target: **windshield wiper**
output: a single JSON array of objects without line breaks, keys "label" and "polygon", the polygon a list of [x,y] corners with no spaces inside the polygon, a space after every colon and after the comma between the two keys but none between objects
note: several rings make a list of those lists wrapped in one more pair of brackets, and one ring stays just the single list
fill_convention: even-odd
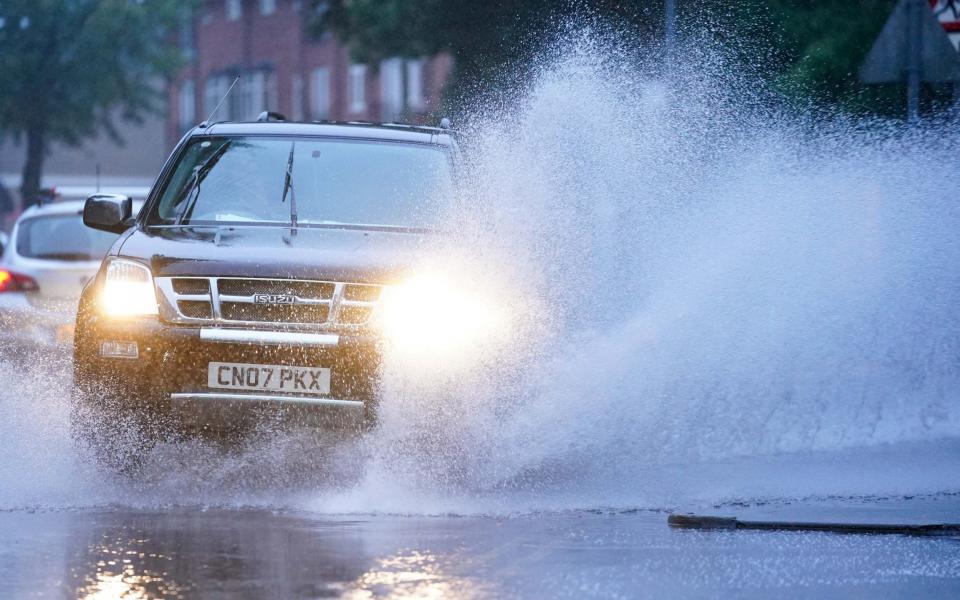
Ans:
[{"label": "windshield wiper", "polygon": [[199,195],[199,188],[200,184],[215,164],[223,155],[233,141],[228,139],[219,147],[200,165],[194,168],[194,173],[189,186],[184,194],[187,198],[184,202],[184,206],[177,216],[176,224],[181,225],[191,214],[194,206]]},{"label": "windshield wiper", "polygon": [[293,185],[292,176],[294,160],[295,145],[295,141],[292,141],[287,163],[281,202],[284,203],[286,200],[288,190],[290,193],[290,220],[291,228],[295,230],[298,226],[297,215],[297,209],[295,197],[295,191]]}]

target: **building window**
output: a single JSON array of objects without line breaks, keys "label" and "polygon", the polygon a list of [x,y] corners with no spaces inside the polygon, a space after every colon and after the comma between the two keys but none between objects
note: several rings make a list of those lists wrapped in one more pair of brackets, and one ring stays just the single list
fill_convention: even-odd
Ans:
[{"label": "building window", "polygon": [[303,84],[303,77],[299,74],[293,74],[291,81],[291,111],[290,115],[292,120],[297,121],[304,121]]},{"label": "building window", "polygon": [[242,0],[226,0],[226,15],[228,20],[239,20],[242,15]]},{"label": "building window", "polygon": [[178,45],[183,57],[187,60],[192,60],[195,56],[193,18],[192,10],[184,9],[179,16],[178,37]]},{"label": "building window", "polygon": [[367,106],[366,101],[365,87],[366,79],[366,65],[358,64],[350,65],[348,74],[349,108],[350,112],[355,113],[361,113],[365,111]]},{"label": "building window", "polygon": [[220,121],[232,118],[233,112],[231,109],[233,104],[228,97],[214,114],[214,109],[224,97],[231,85],[233,79],[228,75],[218,75],[210,77],[206,80],[204,90],[204,115],[210,115],[210,121]]},{"label": "building window", "polygon": [[380,73],[382,108],[381,118],[385,121],[401,121],[409,117],[408,112],[422,112],[426,106],[424,94],[424,61],[419,59],[415,60],[405,60],[398,57],[394,57],[383,61],[380,66]]},{"label": "building window", "polygon": [[410,60],[406,62],[406,82],[407,106],[410,110],[417,111],[422,111],[425,107],[426,103],[424,95],[424,77],[423,68],[424,62],[421,58],[416,60]]},{"label": "building window", "polygon": [[383,61],[380,66],[380,74],[382,109],[381,119],[385,122],[390,122],[403,120],[405,111],[403,81],[403,60],[399,58],[391,58]]},{"label": "building window", "polygon": [[313,70],[311,77],[311,101],[310,106],[311,118],[315,120],[324,120],[330,117],[331,100],[330,87],[330,72],[328,67],[319,67]]},{"label": "building window", "polygon": [[181,84],[178,95],[178,109],[179,127],[181,131],[185,131],[194,125],[196,120],[195,107],[195,86],[193,80],[184,80]]},{"label": "building window", "polygon": [[277,99],[276,79],[272,72],[264,70],[245,73],[241,78],[240,101],[239,114],[234,115],[241,120],[254,121],[264,111],[276,109]]},{"label": "building window", "polygon": [[238,83],[237,95],[239,99],[239,107],[233,118],[240,120],[255,120],[259,113],[257,113],[256,99],[258,96],[262,97],[262,78],[258,77],[260,73],[244,73]]},{"label": "building window", "polygon": [[276,10],[276,0],[260,0],[260,13],[263,15],[269,15],[273,14]]},{"label": "building window", "polygon": [[265,99],[264,97],[265,110],[279,110],[278,90],[276,74],[271,71],[265,72]]}]

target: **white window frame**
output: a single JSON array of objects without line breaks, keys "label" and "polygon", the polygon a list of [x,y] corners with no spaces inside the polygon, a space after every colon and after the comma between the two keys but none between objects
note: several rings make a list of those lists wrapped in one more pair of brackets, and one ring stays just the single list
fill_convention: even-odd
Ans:
[{"label": "white window frame", "polygon": [[215,114],[212,112],[217,105],[224,96],[232,82],[232,78],[227,75],[215,75],[210,77],[205,81],[204,88],[204,102],[203,111],[204,115],[210,115],[211,121],[216,121],[230,119],[234,117],[232,108],[233,104],[228,98]]},{"label": "white window frame", "polygon": [[301,74],[296,73],[291,76],[291,111],[290,116],[293,121],[303,121],[305,116],[304,111],[304,104],[303,100],[304,88],[303,86],[304,82]]},{"label": "white window frame", "polygon": [[421,111],[425,109],[426,105],[426,98],[424,92],[424,70],[425,61],[421,59],[410,60],[405,62],[407,86],[406,84],[407,101],[406,104],[409,109],[413,111]]},{"label": "white window frame", "polygon": [[189,61],[195,57],[196,51],[194,44],[195,37],[193,15],[192,11],[183,11],[180,15],[180,21],[177,32],[178,44],[183,57]]},{"label": "white window frame", "polygon": [[225,0],[225,11],[227,20],[232,21],[239,20],[242,16],[243,10],[243,4],[242,0]]},{"label": "white window frame", "polygon": [[179,127],[181,131],[185,131],[196,124],[196,106],[195,102],[196,94],[194,81],[191,79],[186,79],[181,82],[178,94],[178,115]]},{"label": "white window frame", "polygon": [[329,119],[332,105],[331,82],[330,68],[327,66],[321,66],[313,69],[311,73],[310,90],[310,118],[313,120],[322,120]]},{"label": "white window frame", "polygon": [[261,72],[255,71],[242,73],[239,83],[238,81],[239,112],[238,119],[244,121],[251,121],[256,119],[262,109],[260,102],[257,102],[257,98],[263,98],[263,76]]},{"label": "white window frame", "polygon": [[367,66],[364,64],[353,64],[349,66],[348,75],[348,88],[349,100],[348,105],[350,113],[361,113],[365,112],[367,108],[366,91],[366,78]]},{"label": "white window frame", "polygon": [[277,77],[275,71],[264,71],[264,97],[263,102],[266,110],[279,111],[279,106]]},{"label": "white window frame", "polygon": [[239,93],[240,103],[238,116],[240,120],[254,121],[264,111],[275,111],[277,107],[277,90],[275,74],[268,70],[254,70],[243,74],[239,83]]},{"label": "white window frame", "polygon": [[401,120],[405,109],[403,85],[403,59],[396,57],[382,60],[379,71],[380,75],[381,102],[382,108],[381,119],[386,122],[391,122]]}]

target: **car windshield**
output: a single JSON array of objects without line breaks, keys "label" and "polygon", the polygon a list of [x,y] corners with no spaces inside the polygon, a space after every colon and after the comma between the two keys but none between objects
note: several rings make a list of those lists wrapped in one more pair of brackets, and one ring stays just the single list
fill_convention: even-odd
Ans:
[{"label": "car windshield", "polygon": [[149,217],[149,225],[180,224],[225,224],[296,223],[302,226],[340,224],[409,227],[430,227],[436,224],[452,196],[452,173],[449,153],[437,147],[418,144],[335,139],[251,137],[211,138],[192,142],[186,149],[160,199]]},{"label": "car windshield", "polygon": [[25,219],[18,225],[16,244],[17,254],[26,258],[74,261],[101,260],[118,237],[116,234],[94,230],[85,226],[79,214],[67,214],[32,217]]}]

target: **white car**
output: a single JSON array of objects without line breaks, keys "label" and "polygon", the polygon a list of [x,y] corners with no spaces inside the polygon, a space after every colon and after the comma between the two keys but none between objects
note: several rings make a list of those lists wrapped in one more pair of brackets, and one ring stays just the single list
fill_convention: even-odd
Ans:
[{"label": "white car", "polygon": [[82,221],[83,201],[67,201],[26,209],[15,223],[0,261],[0,330],[4,331],[0,350],[16,351],[41,348],[70,348],[72,341],[78,300],[83,287],[98,271],[102,259],[119,235],[86,228]]}]

